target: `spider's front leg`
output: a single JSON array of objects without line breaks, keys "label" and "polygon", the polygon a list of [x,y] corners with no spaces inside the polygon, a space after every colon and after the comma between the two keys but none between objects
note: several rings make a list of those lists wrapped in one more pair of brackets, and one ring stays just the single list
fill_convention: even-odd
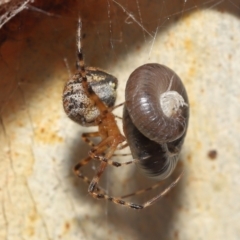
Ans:
[{"label": "spider's front leg", "polygon": [[95,144],[89,139],[91,138],[100,137],[100,133],[98,132],[91,132],[87,133],[83,133],[82,136],[82,140],[88,144],[89,146],[94,147],[95,147]]},{"label": "spider's front leg", "polygon": [[[91,160],[93,159],[90,157],[88,157],[82,160],[77,164],[75,166],[73,170],[76,176],[80,178],[86,183],[89,185],[91,182],[91,180],[86,176],[82,173],[80,169],[85,166],[85,165],[89,163],[90,159]],[[97,187],[96,190],[97,191],[105,194],[105,192],[101,187]]]},{"label": "spider's front leg", "polygon": [[[95,155],[89,154],[89,156],[88,157],[82,160],[78,163],[76,165],[73,170],[76,176],[77,176],[82,179],[82,180],[88,184],[92,183],[91,182],[91,180],[86,176],[82,173],[80,169],[89,163],[91,160],[101,158],[101,155],[104,159],[104,151],[108,148],[108,144],[112,139],[112,137],[109,137],[101,142],[97,145],[93,147],[90,151],[90,154],[93,150],[94,154]],[[87,133],[83,134],[83,137],[94,137],[99,136],[99,133],[97,132],[93,132],[91,133]],[[103,191],[99,188],[97,188],[98,191]],[[113,153],[115,150],[114,148]]]},{"label": "spider's front leg", "polygon": [[[88,184],[90,184],[92,181],[86,176],[82,173],[80,169],[89,163],[91,160],[96,159],[111,165],[114,165],[115,167],[115,162],[111,161],[108,162],[106,159],[107,159],[105,156],[105,150],[108,149],[110,150],[107,153],[108,157],[111,157],[115,151],[117,147],[117,145],[113,145],[110,148],[108,144],[112,141],[113,137],[109,137],[105,139],[91,149],[88,157],[82,160],[74,167],[74,171],[75,175],[82,179],[82,180]],[[85,137],[94,137],[99,136],[99,133],[98,132],[95,132],[91,133],[86,133],[82,135]],[[105,192],[102,188],[98,187],[95,188],[95,189],[98,193],[100,192],[105,194]],[[131,161],[130,163],[134,162],[135,161]]]}]

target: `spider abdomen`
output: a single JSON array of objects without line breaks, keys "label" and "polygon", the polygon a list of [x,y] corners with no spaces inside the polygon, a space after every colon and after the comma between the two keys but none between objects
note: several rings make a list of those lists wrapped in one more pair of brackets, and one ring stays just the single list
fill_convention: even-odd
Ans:
[{"label": "spider abdomen", "polygon": [[139,159],[139,165],[148,176],[163,179],[167,178],[175,168],[182,145],[185,137],[188,124],[189,113],[188,100],[186,91],[179,77],[172,70],[165,66],[158,64],[146,64],[136,69],[130,76],[126,85],[125,98],[126,100],[124,110],[123,120],[124,132],[134,159]]},{"label": "spider abdomen", "polygon": [[[82,81],[82,75],[78,72],[67,82],[64,88],[63,95],[63,106],[65,111],[69,118],[78,123],[84,126],[92,126],[96,124],[95,121],[98,116],[99,116],[100,112],[96,105],[91,99],[86,91],[83,86]],[[116,97],[117,79],[113,76],[101,70],[96,68],[88,67],[86,70],[86,74],[87,80],[89,84],[92,89],[103,103],[108,107],[112,107],[115,103]]]}]

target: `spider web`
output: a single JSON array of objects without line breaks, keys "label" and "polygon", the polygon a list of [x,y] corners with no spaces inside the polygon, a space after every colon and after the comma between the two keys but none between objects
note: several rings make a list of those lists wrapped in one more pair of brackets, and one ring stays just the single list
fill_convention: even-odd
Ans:
[{"label": "spider web", "polygon": [[[1,212],[0,217],[0,239],[165,239],[194,239],[212,236],[208,239],[237,239],[240,233],[237,224],[239,218],[240,206],[236,198],[239,194],[239,137],[236,133],[240,127],[239,122],[239,101],[240,91],[238,77],[240,73],[238,65],[240,54],[239,49],[240,5],[238,0],[185,0],[181,1],[153,0],[120,0],[82,1],[78,4],[74,1],[54,1],[50,3],[36,1],[0,1],[0,92],[0,185]],[[191,118],[188,134],[181,157],[185,171],[185,176],[175,191],[157,204],[143,212],[137,212],[103,201],[93,200],[87,193],[87,186],[74,176],[71,169],[81,159],[87,156],[89,149],[80,137],[83,132],[95,130],[80,127],[67,118],[62,110],[61,95],[64,83],[75,70],[76,26],[79,15],[83,22],[83,49],[87,65],[105,69],[119,79],[117,104],[123,102],[126,81],[133,70],[144,63],[157,62],[171,67],[182,79],[188,91],[191,109]],[[114,169],[109,167],[101,183],[110,194],[120,196],[155,183],[143,176],[133,166]],[[92,162],[85,171],[88,176],[93,176],[98,163]],[[217,160],[208,160],[208,156],[210,150],[217,150]],[[136,202],[142,202],[149,198],[148,194],[130,200]],[[118,108],[115,114],[122,116],[122,109]],[[129,158],[120,158],[120,162]],[[224,207],[232,205],[230,210]],[[118,120],[121,129],[123,124]]]}]

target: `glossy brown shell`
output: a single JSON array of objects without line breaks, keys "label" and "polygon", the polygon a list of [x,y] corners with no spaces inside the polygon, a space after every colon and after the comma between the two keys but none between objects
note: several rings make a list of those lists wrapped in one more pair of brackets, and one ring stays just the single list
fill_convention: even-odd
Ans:
[{"label": "glossy brown shell", "polygon": [[[187,94],[182,82],[175,72],[163,65],[153,63],[151,64],[146,64],[136,69],[130,76],[127,82],[125,94],[126,99],[123,116],[124,132],[131,150],[133,157],[140,160],[139,162],[140,166],[149,176],[156,177],[163,179],[170,175],[175,168],[178,158],[179,153],[185,137],[188,124],[189,114],[189,106]],[[163,110],[160,101],[160,97],[167,92],[173,93],[181,99],[181,104],[173,110],[171,116],[166,116]]]}]

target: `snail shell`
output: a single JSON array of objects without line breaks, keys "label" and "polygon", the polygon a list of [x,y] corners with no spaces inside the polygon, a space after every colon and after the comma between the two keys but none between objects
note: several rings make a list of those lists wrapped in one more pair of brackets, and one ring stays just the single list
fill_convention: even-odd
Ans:
[{"label": "snail shell", "polygon": [[139,159],[138,164],[148,176],[163,179],[167,178],[175,168],[187,129],[189,116],[189,109],[187,93],[180,79],[174,71],[163,65],[151,63],[139,67],[131,74],[127,82],[125,94],[125,103],[123,115],[123,124],[124,132],[134,159]]},{"label": "snail shell", "polygon": [[[95,104],[87,95],[82,85],[82,77],[80,72],[78,72],[72,76],[72,77],[66,84],[63,91],[63,106],[65,111],[69,118],[83,126],[92,126],[96,125],[95,119],[100,115],[100,111],[95,105]],[[113,76],[99,69],[91,67],[87,67],[86,70],[87,81],[92,89],[103,103],[108,107],[112,107],[114,105],[116,98],[116,92],[118,80]]]}]

